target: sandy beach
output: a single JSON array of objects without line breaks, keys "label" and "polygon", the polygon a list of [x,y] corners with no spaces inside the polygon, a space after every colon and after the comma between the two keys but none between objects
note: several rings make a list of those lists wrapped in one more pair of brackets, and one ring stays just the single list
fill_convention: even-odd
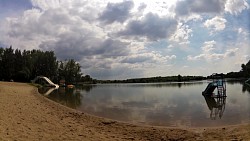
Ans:
[{"label": "sandy beach", "polygon": [[0,82],[0,141],[11,140],[25,141],[30,140],[42,140],[47,141],[70,140],[75,141],[79,140],[84,141],[106,141],[114,140],[121,141],[134,140],[145,141],[149,140],[153,141],[196,140],[204,141],[217,140],[232,140],[230,141],[250,140],[250,124],[211,128],[176,128],[158,127],[137,125],[115,121],[94,116],[71,109],[54,102],[44,97],[37,92],[37,88],[28,84],[23,83],[5,82]]}]

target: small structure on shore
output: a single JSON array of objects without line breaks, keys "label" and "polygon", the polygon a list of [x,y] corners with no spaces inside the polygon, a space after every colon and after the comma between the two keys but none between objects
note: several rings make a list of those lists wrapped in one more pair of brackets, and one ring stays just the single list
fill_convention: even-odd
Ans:
[{"label": "small structure on shore", "polygon": [[66,86],[66,82],[65,79],[61,79],[59,82],[60,87],[65,87]]},{"label": "small structure on shore", "polygon": [[[213,81],[209,83],[205,90],[202,93],[203,96],[216,97],[226,97],[226,83],[224,78],[224,74],[219,74],[216,73],[212,74],[212,79]],[[217,94],[214,93],[214,90],[217,89]]]},{"label": "small structure on shore", "polygon": [[[226,83],[224,78],[224,74],[219,74],[215,73],[211,75],[213,81],[209,83],[205,90],[202,93],[210,110],[211,111],[210,116],[211,119],[214,120],[218,117],[221,118],[223,114],[225,109],[226,99]],[[214,93],[215,89],[217,89],[217,93]]]},{"label": "small structure on shore", "polygon": [[33,81],[32,79],[32,83],[36,83],[38,81],[42,81],[46,83],[46,86],[51,87],[55,87],[56,89],[59,88],[59,85],[58,85],[54,83],[48,78],[44,76],[37,76]]}]

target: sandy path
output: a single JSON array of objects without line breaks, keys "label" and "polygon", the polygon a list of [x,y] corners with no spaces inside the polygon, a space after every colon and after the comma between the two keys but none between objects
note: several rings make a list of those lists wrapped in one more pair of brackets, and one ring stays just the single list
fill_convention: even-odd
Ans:
[{"label": "sandy path", "polygon": [[0,82],[0,140],[25,140],[23,141],[32,140],[73,140],[94,141],[117,140],[140,140],[144,141],[149,140],[155,141],[166,140],[250,140],[250,125],[242,125],[226,127],[214,128],[178,129],[176,128],[168,128],[144,126],[135,125],[126,123],[118,122],[97,117],[82,113],[68,108],[49,100],[37,93],[37,89],[34,87],[27,84],[19,83],[14,83]]}]

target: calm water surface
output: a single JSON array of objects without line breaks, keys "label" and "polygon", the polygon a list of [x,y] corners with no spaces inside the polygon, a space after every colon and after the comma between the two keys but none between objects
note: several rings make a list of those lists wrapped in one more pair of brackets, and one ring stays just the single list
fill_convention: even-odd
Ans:
[{"label": "calm water surface", "polygon": [[40,93],[53,100],[69,107],[94,115],[127,122],[160,126],[179,127],[211,127],[227,125],[232,125],[250,122],[250,87],[246,86],[239,82],[227,82],[227,97],[219,99],[213,98],[206,98],[201,94],[205,89],[208,84],[207,80],[200,82],[178,83],[129,84],[102,84],[87,86],[80,88],[71,89],[63,88],[56,90],[46,88],[38,90]]}]

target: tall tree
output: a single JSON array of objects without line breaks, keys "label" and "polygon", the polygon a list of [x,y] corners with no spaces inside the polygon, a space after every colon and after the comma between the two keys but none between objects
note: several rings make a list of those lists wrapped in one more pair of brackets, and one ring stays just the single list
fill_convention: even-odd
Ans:
[{"label": "tall tree", "polygon": [[14,69],[15,71],[14,64],[14,55],[13,51],[15,51],[11,48],[13,47],[11,45],[10,48],[6,48],[3,52],[2,59],[2,64],[3,70],[2,68],[3,79],[5,80],[9,80],[13,79],[14,73],[15,73]]},{"label": "tall tree", "polygon": [[53,51],[49,51],[43,52],[39,50],[32,50],[31,53],[32,62],[31,60],[32,66],[31,64],[32,72],[32,77],[41,76],[46,76],[53,80],[56,80],[57,78],[57,72],[58,64],[55,56]]},{"label": "tall tree", "polygon": [[32,78],[33,63],[31,55],[31,51],[28,51],[24,50],[22,54],[23,58],[23,63],[22,72],[24,76],[22,77],[24,77],[24,81],[28,81],[34,78],[33,76]]},{"label": "tall tree", "polygon": [[0,48],[0,82],[3,78],[3,65],[2,61],[4,50],[3,48]]},{"label": "tall tree", "polygon": [[60,79],[63,79],[64,78],[66,82],[66,84],[71,84],[76,83],[80,81],[82,75],[79,63],[78,63],[72,59],[70,59],[70,60],[62,62],[59,63],[59,68],[58,68]]},{"label": "tall tree", "polygon": [[245,78],[246,77],[250,77],[250,60],[247,62],[249,63],[243,64],[241,66],[242,69],[241,70]]},{"label": "tall tree", "polygon": [[14,74],[13,79],[16,81],[25,81],[24,79],[24,75],[22,71],[23,65],[23,58],[22,54],[20,50],[16,49],[14,53]]},{"label": "tall tree", "polygon": [[52,81],[57,82],[61,79],[65,79],[68,84],[76,83],[80,81],[82,75],[81,70],[79,63],[78,63],[72,59],[67,61],[62,62],[58,62],[56,57],[53,51],[49,51],[33,50],[29,51],[25,50],[22,52],[17,49],[14,51],[11,46],[10,48],[0,48],[0,80],[5,80],[10,81],[8,80],[14,79],[14,81],[28,82],[38,76],[45,76],[51,79]]}]

